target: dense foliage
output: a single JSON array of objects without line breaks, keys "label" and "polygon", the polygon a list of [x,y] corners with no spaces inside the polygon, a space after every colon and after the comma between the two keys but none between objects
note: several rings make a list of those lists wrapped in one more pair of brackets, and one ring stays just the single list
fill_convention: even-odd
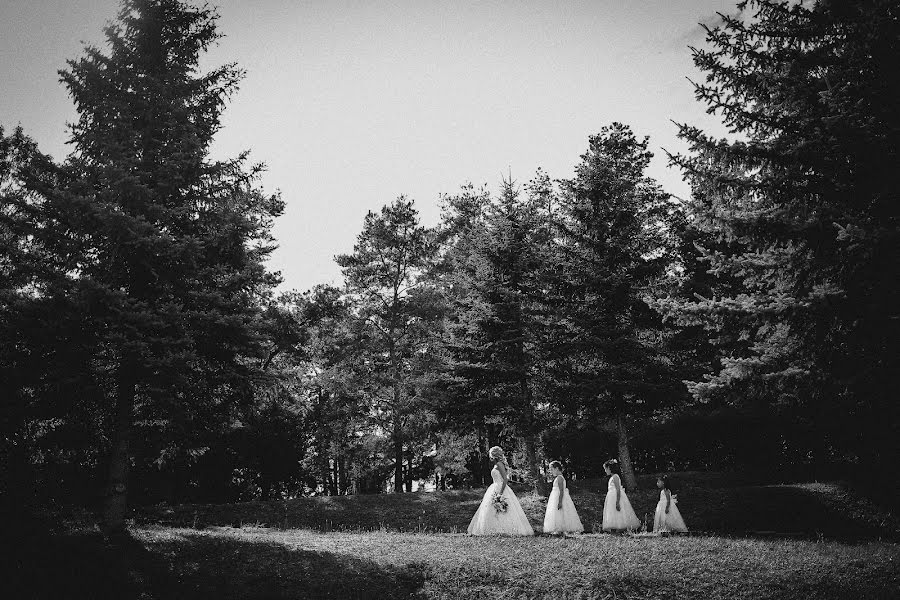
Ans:
[{"label": "dense foliage", "polygon": [[0,366],[5,397],[0,444],[5,498],[95,503],[105,498],[110,528],[123,523],[126,494],[136,502],[214,501],[413,490],[420,479],[442,487],[482,484],[487,476],[487,448],[498,443],[508,450],[515,477],[539,488],[546,459],[562,459],[575,477],[600,476],[602,460],[618,455],[630,487],[636,471],[736,469],[764,478],[836,477],[890,466],[898,454],[898,409],[891,393],[898,362],[898,201],[892,174],[900,147],[896,64],[900,27],[896,4],[881,0],[814,4],[753,1],[708,31],[707,46],[693,53],[707,80],[696,86],[697,98],[729,125],[732,139],[717,140],[688,124],[679,127],[690,151],[670,158],[692,185],[692,198],[678,202],[647,175],[649,141],[617,122],[591,136],[570,180],[554,180],[541,171],[524,186],[506,179],[497,194],[470,185],[445,198],[441,221],[433,228],[422,224],[412,201],[403,197],[366,216],[354,247],[338,258],[343,284],[275,295],[278,278],[264,267],[275,242],[269,232],[283,202],[258,188],[259,165],[209,159],[208,149],[242,73],[232,64],[200,74],[198,58],[217,37],[215,12],[173,0],[126,0],[116,23],[107,28],[107,49],[88,48],[60,74],[80,113],[71,130],[72,153],[60,164],[43,155],[23,131],[0,132]]},{"label": "dense foliage", "polygon": [[[90,434],[53,445],[62,455],[92,442],[107,470],[105,498],[107,523],[111,529],[122,528],[133,453],[149,464],[192,460],[228,421],[230,408],[253,398],[261,345],[258,329],[262,303],[278,280],[264,269],[264,261],[273,248],[269,229],[283,206],[278,196],[268,196],[253,187],[258,168],[247,166],[244,156],[228,162],[213,162],[206,157],[226,98],[234,91],[241,74],[232,64],[198,75],[198,56],[217,38],[214,13],[172,0],[124,2],[117,24],[107,27],[108,54],[92,47],[60,73],[80,115],[71,128],[71,153],[63,164],[54,164],[18,133],[11,139],[3,202],[4,239],[14,254],[6,262],[12,273],[7,327],[24,341],[5,346],[13,362],[21,364],[10,392],[22,409],[17,433],[32,426],[31,436],[13,442],[20,449],[30,441],[67,434],[76,425]],[[55,339],[57,328],[66,332],[62,340]]]},{"label": "dense foliage", "polygon": [[896,275],[900,270],[900,206],[892,174],[900,157],[900,118],[895,108],[900,92],[894,66],[900,58],[900,15],[894,2],[861,1],[848,3],[824,2],[813,7],[777,2],[742,3],[738,7],[753,14],[748,18],[726,17],[722,26],[708,32],[709,49],[695,50],[695,63],[708,74],[706,82],[696,86],[696,97],[724,119],[737,140],[716,140],[693,127],[682,125],[679,134],[690,144],[691,153],[673,158],[693,186],[689,223],[706,280],[690,297],[664,299],[659,304],[680,324],[704,326],[720,353],[721,367],[688,385],[695,398],[714,405],[723,403],[756,408],[811,426],[816,432],[795,449],[822,466],[845,461],[867,469],[890,466],[898,455],[898,406],[891,387],[898,371],[900,328],[897,312],[900,293]]}]

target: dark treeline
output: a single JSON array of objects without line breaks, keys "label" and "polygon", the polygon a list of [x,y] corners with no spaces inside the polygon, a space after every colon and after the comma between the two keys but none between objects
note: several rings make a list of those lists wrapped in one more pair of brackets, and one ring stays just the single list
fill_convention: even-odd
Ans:
[{"label": "dark treeline", "polygon": [[128,0],[108,33],[106,49],[89,48],[59,73],[80,114],[70,131],[71,154],[60,163],[43,154],[21,130],[0,133],[0,357],[2,367],[4,496],[17,502],[103,504],[109,529],[121,527],[128,502],[226,501],[412,490],[421,479],[441,487],[483,484],[490,445],[508,448],[517,478],[539,488],[546,460],[561,459],[575,478],[599,476],[603,459],[618,455],[628,487],[636,472],[733,468],[761,478],[849,478],[885,489],[896,485],[898,334],[898,151],[900,147],[897,3],[878,0],[808,4],[750,1],[707,33],[706,48],[693,50],[695,63],[708,77],[695,85],[696,96],[730,128],[732,140],[718,140],[687,124],[678,126],[689,153],[669,157],[692,185],[691,199],[674,199],[647,175],[649,141],[617,122],[590,136],[570,180],[538,172],[528,182],[504,181],[498,193],[470,185],[444,198],[442,219],[433,229],[421,224],[413,202],[402,197],[367,215],[353,250],[337,258],[344,284],[278,294],[279,278],[265,267],[282,201],[258,188],[260,169],[244,156],[216,162],[207,154],[225,104],[242,76],[233,64],[200,74],[198,58],[217,37],[215,12],[174,0]]}]

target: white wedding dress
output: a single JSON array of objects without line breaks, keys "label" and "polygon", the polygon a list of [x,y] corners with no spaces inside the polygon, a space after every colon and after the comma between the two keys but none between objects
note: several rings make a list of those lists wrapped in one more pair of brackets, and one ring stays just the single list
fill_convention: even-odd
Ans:
[{"label": "white wedding dress", "polygon": [[529,536],[534,535],[532,527],[516,496],[507,484],[503,496],[507,502],[508,509],[504,512],[497,512],[493,505],[494,494],[498,493],[503,484],[502,477],[496,466],[491,472],[493,483],[489,486],[479,507],[468,527],[468,533],[472,535],[488,535],[499,534]]}]

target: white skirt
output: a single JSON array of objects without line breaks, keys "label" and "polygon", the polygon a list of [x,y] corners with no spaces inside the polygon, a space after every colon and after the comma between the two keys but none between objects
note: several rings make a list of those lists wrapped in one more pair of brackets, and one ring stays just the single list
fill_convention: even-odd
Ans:
[{"label": "white skirt", "polygon": [[665,513],[666,500],[662,499],[658,502],[655,513],[653,532],[660,532],[670,531],[675,532],[687,532],[688,530],[675,501],[674,497],[670,503],[669,514]]},{"label": "white skirt", "polygon": [[625,492],[625,488],[621,488],[620,510],[616,511],[616,493],[614,489],[607,492],[604,506],[602,528],[606,531],[611,531],[632,530],[637,529],[641,526],[641,522],[635,513]]},{"label": "white skirt", "polygon": [[576,508],[570,496],[568,488],[564,489],[563,496],[562,509],[558,509],[559,503],[559,488],[554,485],[548,500],[543,527],[543,533],[581,533],[584,529],[581,521],[577,513]]},{"label": "white skirt", "polygon": [[503,495],[507,502],[508,509],[504,512],[498,513],[493,506],[493,495],[498,491],[501,484],[494,483],[488,488],[478,509],[472,518],[467,530],[470,535],[488,535],[499,534],[529,536],[534,535],[533,529],[526,515],[513,491],[507,485]]}]

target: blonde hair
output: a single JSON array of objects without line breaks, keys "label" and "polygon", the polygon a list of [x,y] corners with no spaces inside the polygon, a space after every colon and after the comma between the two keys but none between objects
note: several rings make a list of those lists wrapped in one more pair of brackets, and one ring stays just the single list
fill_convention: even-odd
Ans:
[{"label": "blonde hair", "polygon": [[502,462],[507,469],[509,469],[509,466],[505,456],[504,452],[500,446],[494,446],[489,449],[488,455],[491,459],[496,462]]}]

